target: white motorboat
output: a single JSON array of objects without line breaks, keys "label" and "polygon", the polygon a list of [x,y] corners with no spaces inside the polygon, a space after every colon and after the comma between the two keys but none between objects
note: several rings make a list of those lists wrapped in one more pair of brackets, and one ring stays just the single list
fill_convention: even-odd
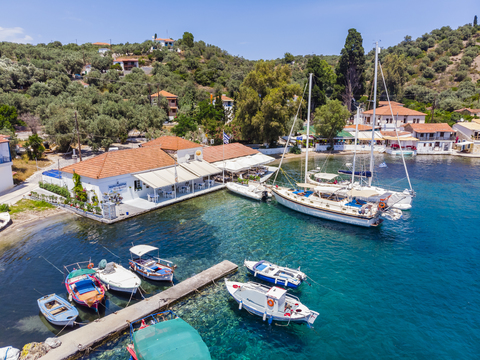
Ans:
[{"label": "white motorboat", "polygon": [[107,263],[103,259],[99,266],[96,270],[96,277],[106,286],[108,290],[112,290],[121,292],[125,292],[131,294],[136,294],[136,292],[141,283],[140,278],[135,274],[129,270],[125,269],[122,265],[111,262]]},{"label": "white motorboat", "polygon": [[230,182],[226,184],[227,189],[239,195],[247,197],[254,200],[265,200],[272,196],[271,195],[268,190],[264,185],[260,184],[255,184],[257,185],[252,184],[248,185],[239,184],[239,183]]},{"label": "white motorboat", "polygon": [[0,230],[1,230],[7,226],[10,222],[11,220],[10,216],[8,212],[3,212],[1,213],[0,214]]},{"label": "white motorboat", "polygon": [[[160,281],[173,281],[173,276],[176,266],[170,261],[159,258],[159,249],[156,247],[148,245],[137,245],[129,249],[132,257],[129,263],[131,269],[146,278],[151,280]],[[157,251],[157,258],[151,255],[153,251]]]},{"label": "white motorboat", "polygon": [[313,325],[319,313],[309,309],[304,305],[300,301],[297,297],[287,293],[287,290],[275,286],[271,287],[252,282],[244,283],[224,280],[228,291],[233,298],[239,303],[239,309],[245,308],[249,312],[259,316],[270,323],[274,320],[284,322],[295,322],[299,323],[304,322],[309,326]]},{"label": "white motorboat", "polygon": [[245,260],[244,265],[249,271],[253,276],[268,282],[293,288],[296,288],[301,285],[304,280],[306,280],[307,275],[299,270],[301,269],[292,269],[284,267],[279,266],[271,263],[264,260],[258,261],[249,261]]}]

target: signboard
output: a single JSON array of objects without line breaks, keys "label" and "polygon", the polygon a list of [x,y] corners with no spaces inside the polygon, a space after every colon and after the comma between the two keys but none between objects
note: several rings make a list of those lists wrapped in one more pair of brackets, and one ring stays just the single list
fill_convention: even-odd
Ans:
[{"label": "signboard", "polygon": [[109,188],[109,193],[116,192],[120,192],[124,191],[127,187],[127,183],[125,182],[123,183],[121,183],[113,185],[109,185],[108,190]]}]

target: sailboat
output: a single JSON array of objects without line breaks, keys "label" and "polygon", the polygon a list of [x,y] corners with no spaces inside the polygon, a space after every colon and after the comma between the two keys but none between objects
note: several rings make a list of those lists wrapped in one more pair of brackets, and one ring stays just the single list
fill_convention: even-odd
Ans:
[{"label": "sailboat", "polygon": [[[298,183],[293,187],[280,187],[277,185],[272,186],[271,190],[278,203],[295,211],[316,217],[340,222],[365,227],[375,227],[380,225],[384,221],[380,217],[382,216],[390,220],[399,220],[402,216],[401,211],[388,205],[388,196],[372,197],[379,194],[371,189],[357,189],[353,186],[335,187],[328,187],[316,186],[308,182],[308,163],[309,145],[307,140],[306,146],[305,167],[305,179],[304,183]],[[312,74],[309,75],[309,93],[307,117],[310,121],[312,79]],[[307,124],[307,139],[309,138],[309,124]],[[377,60],[378,53],[376,53],[375,59]],[[372,167],[369,172],[374,172]],[[283,156],[280,165],[283,161]]]}]

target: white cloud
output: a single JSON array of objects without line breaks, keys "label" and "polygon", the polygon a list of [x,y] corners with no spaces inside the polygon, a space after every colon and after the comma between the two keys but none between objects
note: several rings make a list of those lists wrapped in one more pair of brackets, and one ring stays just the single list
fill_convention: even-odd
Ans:
[{"label": "white cloud", "polygon": [[20,27],[8,28],[6,28],[0,27],[0,41],[5,41],[19,43],[31,43],[33,39],[31,36],[24,34],[24,29]]}]

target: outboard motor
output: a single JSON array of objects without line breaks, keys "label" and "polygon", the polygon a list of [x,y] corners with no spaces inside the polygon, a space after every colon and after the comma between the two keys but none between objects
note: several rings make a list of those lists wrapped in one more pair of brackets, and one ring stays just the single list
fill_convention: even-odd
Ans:
[{"label": "outboard motor", "polygon": [[268,199],[268,191],[262,191],[262,199],[260,200],[264,201],[267,201]]}]

